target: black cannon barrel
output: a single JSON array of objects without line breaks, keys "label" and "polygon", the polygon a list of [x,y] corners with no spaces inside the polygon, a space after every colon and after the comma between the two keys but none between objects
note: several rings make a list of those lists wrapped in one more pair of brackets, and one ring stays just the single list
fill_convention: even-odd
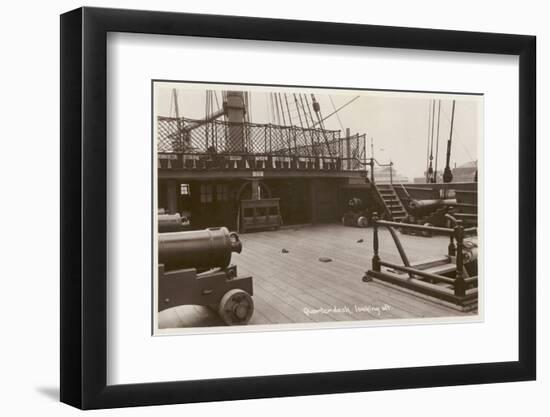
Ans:
[{"label": "black cannon barrel", "polygon": [[158,233],[174,232],[183,231],[184,225],[183,227],[182,218],[179,213],[174,214],[158,214]]},{"label": "black cannon barrel", "polygon": [[363,202],[360,198],[356,197],[352,197],[348,202],[348,206],[351,208],[361,208],[364,206]]},{"label": "black cannon barrel", "polygon": [[168,233],[163,233],[158,235],[158,260],[159,264],[164,264],[165,270],[171,270],[188,268],[207,269],[230,266],[232,252],[241,253],[242,245],[237,234],[229,232],[227,228],[223,227],[202,230]]},{"label": "black cannon barrel", "polygon": [[445,205],[456,205],[456,199],[434,199],[414,200],[414,199],[409,202],[409,209],[413,210],[424,209],[435,209]]}]

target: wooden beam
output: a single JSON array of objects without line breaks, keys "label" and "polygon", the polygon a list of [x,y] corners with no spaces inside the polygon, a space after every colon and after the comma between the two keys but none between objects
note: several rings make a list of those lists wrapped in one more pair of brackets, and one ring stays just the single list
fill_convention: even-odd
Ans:
[{"label": "wooden beam", "polygon": [[[172,169],[168,170],[158,169],[158,179],[176,179],[180,180],[203,179],[227,179],[280,178],[364,178],[364,173],[360,172],[319,171],[278,170],[253,171],[247,170],[218,170],[214,171],[202,170],[176,170]],[[255,172],[259,174],[254,175]]]}]

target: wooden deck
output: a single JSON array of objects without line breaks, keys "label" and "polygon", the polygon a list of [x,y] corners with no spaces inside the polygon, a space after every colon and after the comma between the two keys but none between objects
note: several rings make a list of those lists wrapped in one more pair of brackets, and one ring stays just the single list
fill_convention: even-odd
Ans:
[{"label": "wooden deck", "polygon": [[[372,255],[372,230],[347,227],[336,224],[287,228],[279,230],[242,234],[243,250],[242,254],[234,254],[232,260],[238,267],[239,276],[253,275],[255,311],[249,325],[371,320],[461,316],[474,313],[464,313],[431,300],[376,281],[367,283],[362,282],[363,273],[370,267]],[[211,309],[198,306],[183,306],[160,312],[159,317],[159,328],[221,326],[221,321]],[[448,242],[446,237],[435,237],[427,238],[402,235],[401,240],[412,262],[445,254]],[[382,259],[399,262],[399,256],[388,231],[380,230],[380,255]],[[331,262],[322,262],[319,258],[330,258]]]}]

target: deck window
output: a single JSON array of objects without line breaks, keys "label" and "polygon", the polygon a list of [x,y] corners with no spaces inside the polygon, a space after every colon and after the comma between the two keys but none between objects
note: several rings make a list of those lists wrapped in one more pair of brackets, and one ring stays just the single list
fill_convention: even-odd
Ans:
[{"label": "deck window", "polygon": [[190,193],[189,184],[180,184],[180,195],[184,195],[186,196],[190,195]]},{"label": "deck window", "polygon": [[228,185],[224,184],[218,184],[216,187],[217,193],[216,197],[217,201],[228,201],[229,199],[229,189]]},{"label": "deck window", "polygon": [[200,199],[201,203],[209,203],[213,201],[213,186],[210,184],[201,184],[200,193]]}]

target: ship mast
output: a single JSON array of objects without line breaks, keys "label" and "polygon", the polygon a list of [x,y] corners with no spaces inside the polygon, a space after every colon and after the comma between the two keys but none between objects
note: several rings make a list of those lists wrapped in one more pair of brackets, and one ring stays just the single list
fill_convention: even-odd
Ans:
[{"label": "ship mast", "polygon": [[443,175],[443,179],[444,183],[448,183],[452,182],[453,176],[452,172],[450,168],[450,160],[452,140],[453,130],[455,107],[456,100],[453,100],[452,106],[451,121],[450,131],[450,135],[449,139],[447,143],[446,164]]},{"label": "ship mast", "polygon": [[434,176],[434,172],[432,164],[433,160],[433,153],[434,131],[435,108],[435,100],[436,99],[432,100],[431,113],[431,138],[429,146],[430,146],[429,163],[429,167],[427,171],[427,182],[431,183],[435,182],[433,176]]}]

